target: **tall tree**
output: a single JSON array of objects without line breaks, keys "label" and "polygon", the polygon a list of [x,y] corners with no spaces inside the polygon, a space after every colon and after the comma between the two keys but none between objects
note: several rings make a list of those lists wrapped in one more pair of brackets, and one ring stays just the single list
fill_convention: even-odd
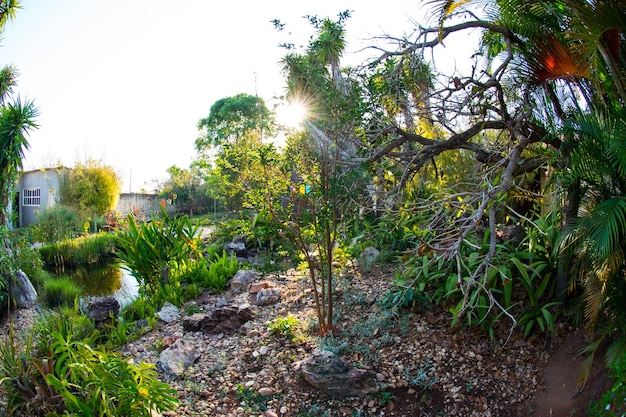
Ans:
[{"label": "tall tree", "polygon": [[[39,113],[32,102],[22,103],[19,97],[14,97],[13,89],[16,85],[18,73],[15,67],[9,66],[0,69],[0,226],[5,226],[7,222],[6,215],[10,194],[22,168],[22,160],[25,152],[28,148],[28,143],[26,138],[28,131],[37,127],[34,120]],[[15,13],[20,8],[18,0],[5,0],[0,2],[0,32],[2,32],[7,22],[15,17]]]},{"label": "tall tree", "polygon": [[245,202],[246,192],[256,188],[259,178],[259,150],[268,144],[263,144],[264,138],[272,138],[275,128],[275,116],[266,106],[264,100],[258,97],[242,93],[235,96],[220,99],[212,105],[209,116],[199,121],[198,126],[201,133],[195,144],[199,156],[193,165],[205,173],[205,181],[213,198],[220,200],[231,210],[240,210]]}]

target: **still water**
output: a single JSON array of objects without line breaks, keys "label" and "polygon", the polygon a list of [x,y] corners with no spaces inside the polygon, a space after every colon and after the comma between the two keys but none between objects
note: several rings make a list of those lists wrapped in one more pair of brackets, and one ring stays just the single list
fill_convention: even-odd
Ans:
[{"label": "still water", "polygon": [[69,276],[81,286],[86,297],[112,296],[117,299],[121,306],[125,306],[137,297],[139,287],[137,281],[129,272],[122,268],[117,264],[111,264],[107,265],[102,265],[86,267],[81,267],[68,271],[63,272],[61,275]]}]

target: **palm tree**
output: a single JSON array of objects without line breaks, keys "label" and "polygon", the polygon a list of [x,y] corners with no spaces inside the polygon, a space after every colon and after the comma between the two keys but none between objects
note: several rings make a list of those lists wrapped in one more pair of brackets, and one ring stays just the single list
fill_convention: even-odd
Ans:
[{"label": "palm tree", "polygon": [[[26,137],[28,130],[37,127],[34,120],[38,112],[32,102],[22,103],[19,98],[13,98],[13,89],[16,85],[17,73],[16,67],[8,66],[0,70],[0,226],[6,225],[6,217],[5,212],[8,206],[9,197],[14,183],[17,178],[22,167],[21,163],[24,156],[24,151],[28,149],[28,144]],[[16,11],[20,6],[17,0],[2,0],[0,4],[0,33],[4,27],[7,21],[14,18]]]}]

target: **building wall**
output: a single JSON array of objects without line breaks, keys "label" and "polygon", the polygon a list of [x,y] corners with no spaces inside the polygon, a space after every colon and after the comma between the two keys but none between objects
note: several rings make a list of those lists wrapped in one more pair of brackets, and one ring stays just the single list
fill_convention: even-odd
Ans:
[{"label": "building wall", "polygon": [[58,169],[49,169],[24,172],[17,185],[18,217],[18,223],[19,227],[28,226],[36,221],[38,213],[41,211],[54,206],[58,203],[60,184],[65,169],[60,168]]},{"label": "building wall", "polygon": [[160,200],[156,194],[136,193],[122,193],[116,205],[116,211],[121,217],[125,217],[130,213],[145,215],[158,211],[159,209]]}]

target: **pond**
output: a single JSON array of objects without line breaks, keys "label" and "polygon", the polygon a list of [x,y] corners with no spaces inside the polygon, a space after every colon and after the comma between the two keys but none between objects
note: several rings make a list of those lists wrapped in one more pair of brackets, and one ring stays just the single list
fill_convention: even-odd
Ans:
[{"label": "pond", "polygon": [[68,276],[81,286],[86,297],[90,297],[111,296],[117,299],[122,307],[130,303],[133,299],[137,297],[139,287],[136,279],[127,271],[115,263],[111,264],[86,267],[80,267],[62,272],[56,275]]}]

